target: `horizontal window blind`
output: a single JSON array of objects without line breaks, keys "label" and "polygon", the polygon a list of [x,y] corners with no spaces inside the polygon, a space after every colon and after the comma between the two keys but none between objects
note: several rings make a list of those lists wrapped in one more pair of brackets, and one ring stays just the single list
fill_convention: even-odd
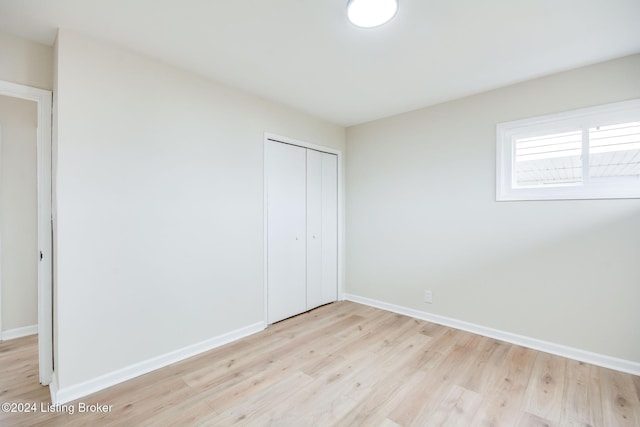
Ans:
[{"label": "horizontal window blind", "polygon": [[640,177],[640,122],[632,122],[606,126],[589,128],[589,145],[590,159],[589,176],[593,179],[600,179],[614,177]]},{"label": "horizontal window blind", "polygon": [[520,138],[515,140],[515,178],[517,186],[528,186],[551,185],[582,182],[582,130],[573,131],[527,138]]},{"label": "horizontal window blind", "polygon": [[626,198],[640,198],[640,99],[619,102],[497,124],[496,135],[496,200],[540,200]]}]

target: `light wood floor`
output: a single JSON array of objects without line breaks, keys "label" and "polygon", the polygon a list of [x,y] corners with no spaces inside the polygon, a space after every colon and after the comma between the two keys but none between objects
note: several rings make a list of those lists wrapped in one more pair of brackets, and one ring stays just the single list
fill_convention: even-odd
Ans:
[{"label": "light wood floor", "polygon": [[[640,426],[640,377],[621,373],[349,302],[338,302],[273,325],[263,332],[87,397],[82,402],[112,405],[112,412],[105,414],[78,414],[78,402],[73,402],[76,413],[0,414],[0,425],[50,426],[118,425],[129,426],[237,425],[318,426],[546,426]],[[0,343],[0,402],[49,402],[48,389],[38,385],[35,336]]]}]

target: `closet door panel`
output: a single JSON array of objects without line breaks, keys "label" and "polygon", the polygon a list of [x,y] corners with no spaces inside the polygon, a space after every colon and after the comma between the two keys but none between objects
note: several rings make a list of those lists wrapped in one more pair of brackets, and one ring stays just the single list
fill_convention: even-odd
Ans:
[{"label": "closet door panel", "polygon": [[300,147],[268,141],[265,148],[267,180],[267,285],[268,323],[272,323],[300,313],[306,310],[306,171],[306,150]]},{"label": "closet door panel", "polygon": [[323,186],[323,153],[312,150],[307,150],[307,311],[324,304],[322,281],[323,282],[322,272],[323,264],[322,256],[323,252],[322,240],[323,206],[322,190]]},{"label": "closet door panel", "polygon": [[322,153],[322,229],[321,239],[322,243],[322,253],[321,282],[322,295],[321,304],[337,301],[338,277],[338,180],[337,155],[326,153]]}]

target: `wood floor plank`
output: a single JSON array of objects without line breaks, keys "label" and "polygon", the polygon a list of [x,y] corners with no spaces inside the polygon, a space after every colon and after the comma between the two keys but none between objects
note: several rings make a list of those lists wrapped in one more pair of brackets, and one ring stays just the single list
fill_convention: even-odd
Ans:
[{"label": "wood floor plank", "polygon": [[529,384],[529,380],[537,352],[517,345],[511,345],[502,365],[492,373],[489,387],[485,396],[491,396],[484,399],[473,421],[472,426],[497,426],[516,425],[521,414],[524,395]]},{"label": "wood floor plank", "polygon": [[373,353],[361,353],[348,356],[344,363],[328,366],[309,386],[302,390],[288,402],[283,402],[269,414],[272,420],[276,419],[284,425],[333,425],[347,413],[375,384],[373,372],[379,364],[379,357]]},{"label": "wood floor plank", "polygon": [[[426,425],[434,419],[435,413],[440,418],[446,418],[441,413],[449,404],[446,400],[452,391],[463,389],[457,383],[464,381],[473,362],[474,354],[473,350],[482,337],[458,330],[454,337],[454,344],[448,347],[449,351],[445,353],[446,357],[442,358],[439,363],[429,370],[426,380],[413,392],[422,397],[420,407],[413,407],[405,405],[401,405],[391,414],[389,418],[403,425]],[[467,409],[474,412],[478,408],[474,407]],[[474,392],[465,389],[469,396]],[[452,419],[450,422],[459,422]]]},{"label": "wood floor plank", "polygon": [[423,419],[417,419],[418,423],[425,426],[452,426],[467,427],[471,424],[482,401],[482,396],[478,393],[464,388],[457,385],[452,385],[448,392],[436,407],[428,413],[424,414]]},{"label": "wood floor plank", "polygon": [[412,399],[411,391],[420,384],[424,382],[427,375],[424,371],[410,372],[399,369],[397,374],[387,377],[383,383],[385,387],[379,386],[371,388],[365,396],[340,420],[334,425],[347,427],[350,426],[364,426],[382,424],[390,422],[400,425],[388,418],[394,409],[398,407],[401,403]]},{"label": "wood floor plank", "polygon": [[411,393],[412,398],[399,404],[390,415],[390,419],[402,425],[419,425],[421,420],[427,419],[444,397],[446,393],[465,371],[467,366],[471,363],[467,345],[476,337],[464,332],[460,331],[457,335],[458,344],[452,345],[451,349],[438,365],[429,371],[423,382],[414,387]]},{"label": "wood floor plank", "polygon": [[618,426],[640,426],[640,407],[637,403],[637,394],[631,376],[626,374],[608,369],[604,369],[600,372],[601,386],[601,396],[603,408],[603,417],[605,425]]},{"label": "wood floor plank", "polygon": [[566,360],[546,353],[539,352],[537,354],[525,396],[525,400],[523,409],[527,412],[535,415],[545,420],[557,423],[561,417],[563,408],[562,404],[563,400],[566,364]]},{"label": "wood floor plank", "polygon": [[476,351],[476,355],[473,359],[473,363],[464,379],[460,384],[462,387],[482,394],[486,392],[490,384],[494,372],[503,362],[510,348],[510,345],[490,338],[483,338],[480,342]]},{"label": "wood floor plank", "polygon": [[634,384],[638,401],[639,403],[640,401],[640,376],[632,376],[632,380]]},{"label": "wood floor plank", "polygon": [[[247,399],[222,412],[219,417],[214,418],[214,422],[218,425],[233,425],[237,424],[246,425],[251,425],[259,418],[261,414],[268,412],[273,406],[274,402],[289,402],[303,389],[313,383],[314,379],[301,372],[297,371],[283,376],[281,380],[273,386],[252,395]],[[278,422],[278,420],[270,420],[270,423]]]},{"label": "wood floor plank", "polygon": [[421,334],[417,334],[406,338],[399,346],[399,351],[382,355],[378,354],[379,358],[376,365],[376,371],[371,374],[374,379],[373,385],[369,387],[366,394],[359,399],[358,403],[337,425],[345,426],[356,425],[377,425],[391,422],[390,417],[393,411],[407,401],[413,401],[412,390],[427,382],[427,375],[425,371],[417,370],[415,361],[423,359],[424,352],[423,348],[429,346],[430,338]]},{"label": "wood floor plank", "polygon": [[[0,425],[82,427],[87,425],[108,426],[307,426],[497,426],[640,426],[640,377],[600,368],[424,321],[349,302],[338,302],[274,324],[262,332],[123,383],[69,404],[76,408],[80,403],[112,405],[112,411],[100,414],[39,411],[21,414],[0,412]],[[0,402],[30,402],[48,405],[49,391],[38,384],[37,359],[37,337],[27,337],[0,343]]]},{"label": "wood floor plank", "polygon": [[563,411],[560,424],[569,426],[578,425],[584,426],[589,425],[593,426],[598,425],[603,425],[602,410],[602,404],[600,394],[599,368],[582,362],[567,359],[566,364],[567,368],[565,378],[565,394],[562,400],[567,403],[562,406]]},{"label": "wood floor plank", "polygon": [[515,425],[518,427],[553,427],[557,425],[551,421],[545,419],[537,415],[526,412],[521,412],[518,420]]}]

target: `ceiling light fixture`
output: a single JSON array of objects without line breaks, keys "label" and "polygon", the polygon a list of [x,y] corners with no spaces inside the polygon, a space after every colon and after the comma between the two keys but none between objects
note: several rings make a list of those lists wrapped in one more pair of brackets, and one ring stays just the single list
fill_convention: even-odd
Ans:
[{"label": "ceiling light fixture", "polygon": [[379,26],[391,20],[396,14],[398,7],[398,0],[348,0],[347,7],[347,15],[350,22],[359,27],[366,28],[370,28]]}]

